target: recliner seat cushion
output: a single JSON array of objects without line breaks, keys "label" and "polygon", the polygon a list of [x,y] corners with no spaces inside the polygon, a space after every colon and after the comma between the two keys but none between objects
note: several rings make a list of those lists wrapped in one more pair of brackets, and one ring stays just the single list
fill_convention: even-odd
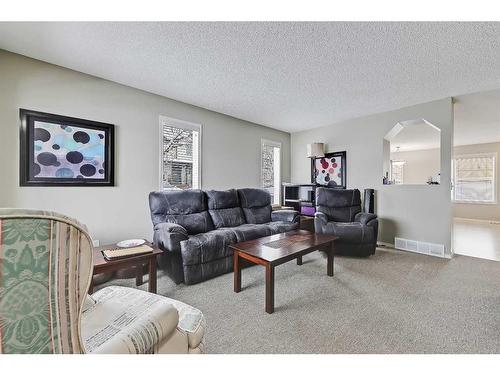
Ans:
[{"label": "recliner seat cushion", "polygon": [[324,233],[332,234],[340,237],[338,242],[348,243],[369,244],[375,242],[375,234],[373,228],[362,224],[358,222],[344,223],[339,222],[335,222],[329,221],[324,227]]},{"label": "recliner seat cushion", "polygon": [[267,191],[260,189],[246,188],[244,189],[238,189],[238,193],[245,218],[245,221],[250,224],[263,224],[271,221],[271,196]]},{"label": "recliner seat cushion", "polygon": [[214,191],[216,190],[206,191],[208,202],[209,213],[214,224],[215,228],[231,227],[235,227],[245,223],[245,220],[240,205],[237,190],[231,189],[226,191]]},{"label": "recliner seat cushion", "polygon": [[150,193],[149,197],[149,201],[151,212],[151,217],[154,225],[164,222],[179,224],[187,230],[188,234],[194,234],[207,232],[213,229],[213,225],[212,220],[207,210],[206,195],[200,190],[171,190],[173,191],[155,192]]},{"label": "recliner seat cushion", "polygon": [[233,251],[228,247],[229,245],[237,242],[237,237],[233,228],[220,228],[206,233],[202,233],[190,236],[189,239],[181,242],[181,250],[183,265],[191,265],[205,263],[218,259],[232,255]]},{"label": "recliner seat cushion", "polygon": [[236,234],[237,238],[237,242],[241,242],[255,239],[273,234],[270,227],[266,224],[244,224],[232,229]]}]

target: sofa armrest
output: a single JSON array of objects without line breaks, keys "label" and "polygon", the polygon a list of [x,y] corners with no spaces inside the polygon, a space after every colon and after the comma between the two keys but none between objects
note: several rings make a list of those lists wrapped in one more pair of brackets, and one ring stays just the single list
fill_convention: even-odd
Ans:
[{"label": "sofa armrest", "polygon": [[271,219],[273,222],[280,221],[286,222],[293,223],[299,222],[300,216],[299,212],[294,210],[277,210],[271,212]]},{"label": "sofa armrest", "polygon": [[180,242],[188,239],[188,234],[185,228],[178,224],[165,222],[157,224],[154,228],[154,232],[153,241],[156,246],[165,251],[180,252]]},{"label": "sofa armrest", "polygon": [[357,215],[356,213],[355,220],[356,222],[360,222],[361,224],[366,225],[373,220],[375,220],[377,219],[377,215],[369,213],[358,213]]}]

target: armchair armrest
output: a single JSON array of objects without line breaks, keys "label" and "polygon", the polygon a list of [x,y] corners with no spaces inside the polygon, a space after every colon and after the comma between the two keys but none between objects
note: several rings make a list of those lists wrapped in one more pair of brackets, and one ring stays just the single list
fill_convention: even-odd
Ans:
[{"label": "armchair armrest", "polygon": [[368,223],[372,221],[377,219],[377,215],[369,213],[358,213],[357,215],[356,213],[355,220],[357,222],[359,222],[364,225],[368,225]]},{"label": "armchair armrest", "polygon": [[327,215],[321,212],[316,212],[314,218],[315,216],[315,221],[317,220],[325,224],[328,222],[328,218]]},{"label": "armchair armrest", "polygon": [[158,295],[145,292],[136,289],[114,286],[109,286],[94,293],[95,303],[94,307],[82,314],[81,325],[82,338],[86,353],[100,354],[142,354],[154,352],[161,343],[170,338],[179,325],[179,312],[170,300]]},{"label": "armchair armrest", "polygon": [[291,223],[295,223],[299,221],[300,217],[300,215],[298,211],[292,210],[277,210],[271,212],[271,219],[273,222],[278,221],[282,221]]},{"label": "armchair armrest", "polygon": [[188,239],[188,234],[186,229],[178,224],[165,222],[157,224],[154,228],[154,232],[153,241],[156,246],[165,251],[180,252],[180,242]]},{"label": "armchair armrest", "polygon": [[321,212],[316,212],[314,218],[314,223],[315,233],[321,234],[322,232],[323,234],[323,228],[327,225],[328,221],[328,219],[327,215]]}]

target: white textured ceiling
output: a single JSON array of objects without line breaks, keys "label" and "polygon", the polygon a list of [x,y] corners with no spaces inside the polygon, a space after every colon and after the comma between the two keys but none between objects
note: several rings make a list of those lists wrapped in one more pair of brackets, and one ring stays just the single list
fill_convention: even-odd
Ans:
[{"label": "white textured ceiling", "polygon": [[290,132],[331,124],[342,120],[446,97],[500,87],[500,23],[275,23],[263,22],[241,23],[181,23],[171,22],[149,23],[114,23],[0,23],[0,48],[73,69],[236,117]]}]

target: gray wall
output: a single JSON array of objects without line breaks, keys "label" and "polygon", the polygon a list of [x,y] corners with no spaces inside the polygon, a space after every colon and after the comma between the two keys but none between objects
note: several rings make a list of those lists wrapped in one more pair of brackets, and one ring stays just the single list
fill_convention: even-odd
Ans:
[{"label": "gray wall", "polygon": [[[393,243],[395,236],[416,240],[428,241],[445,245],[447,253],[450,255],[452,222],[452,212],[450,192],[450,181],[453,130],[453,112],[451,98],[439,100],[394,111],[364,117],[292,134],[292,153],[291,172],[292,182],[310,182],[310,163],[306,156],[306,144],[312,142],[325,142],[327,151],[347,151],[347,180],[348,188],[376,188],[377,212],[380,218],[380,241]],[[425,119],[441,129],[441,185],[430,186],[426,185],[402,185],[382,186],[383,168],[383,138],[397,122],[421,118]]]},{"label": "gray wall", "polygon": [[403,180],[404,184],[426,184],[429,177],[432,177],[434,181],[439,181],[440,165],[440,149],[427,149],[425,150],[403,151],[391,153],[391,160],[405,161],[403,176]]},{"label": "gray wall", "polygon": [[[159,188],[159,114],[191,122],[202,124],[202,189],[224,189],[234,187],[256,187],[260,185],[260,158],[261,138],[282,142],[282,179],[287,182],[290,178],[290,134],[282,132],[104,80],[0,50],[0,207],[20,207],[55,210],[76,218],[87,225],[93,237],[105,242],[138,237],[150,238],[152,231],[147,200],[148,193]],[[115,157],[116,187],[19,187],[19,108],[23,108],[116,124],[116,142]]]},{"label": "gray wall", "polygon": [[473,145],[455,146],[454,151],[455,155],[488,153],[497,153],[496,169],[497,189],[497,204],[467,204],[453,203],[453,216],[455,217],[472,219],[500,221],[500,190],[498,181],[500,177],[500,162],[498,158],[500,155],[500,142],[495,143],[477,144]]}]

